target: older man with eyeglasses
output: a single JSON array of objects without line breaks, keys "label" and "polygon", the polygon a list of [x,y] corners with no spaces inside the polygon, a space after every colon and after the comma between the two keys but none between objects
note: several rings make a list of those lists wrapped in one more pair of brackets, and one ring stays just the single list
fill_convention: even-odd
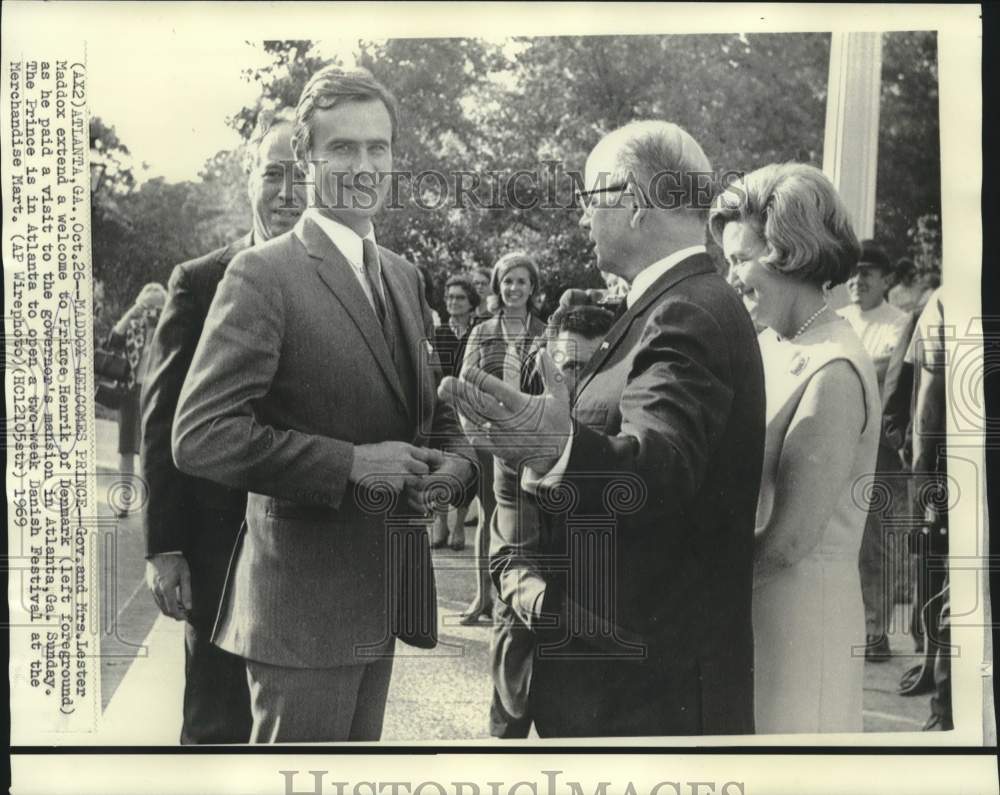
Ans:
[{"label": "older man with eyeglasses", "polygon": [[442,382],[441,393],[456,404],[469,435],[522,473],[520,500],[530,502],[541,516],[537,539],[524,539],[518,526],[496,526],[491,567],[498,591],[536,638],[530,678],[518,703],[533,720],[540,736],[646,736],[753,733],[753,643],[751,603],[754,526],[765,438],[763,370],[754,327],[741,301],[717,271],[704,246],[710,164],[695,139],[677,125],[649,120],[630,124],[603,137],[587,159],[580,225],[594,242],[598,268],[628,281],[627,307],[578,378],[572,396],[548,353],[538,358],[545,392],[529,396],[480,371]]}]

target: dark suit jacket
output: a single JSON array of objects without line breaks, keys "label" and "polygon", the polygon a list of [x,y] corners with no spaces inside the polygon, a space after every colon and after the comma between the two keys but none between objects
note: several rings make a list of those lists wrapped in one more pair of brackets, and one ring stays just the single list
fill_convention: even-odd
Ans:
[{"label": "dark suit jacket", "polygon": [[215,619],[229,558],[245,512],[246,492],[182,473],[174,464],[171,451],[171,434],[178,398],[193,357],[211,302],[228,264],[236,254],[252,245],[252,236],[248,234],[224,247],[175,267],[168,283],[168,298],[151,343],[147,373],[142,388],[142,471],[148,490],[144,524],[147,556],[168,552],[182,552],[192,572],[193,604],[190,621],[206,630]]},{"label": "dark suit jacket", "polygon": [[[446,321],[434,329],[433,346],[441,367],[443,375],[459,376],[469,337],[471,333],[471,327],[460,341]],[[473,317],[472,326],[474,326],[479,322],[479,318]]]},{"label": "dark suit jacket", "polygon": [[[541,614],[523,616],[538,638],[529,707],[542,735],[644,735],[753,733],[753,638],[751,620],[752,566],[755,516],[763,453],[765,416],[763,370],[754,328],[736,293],[720,278],[707,254],[685,259],[659,278],[618,321],[581,376],[573,409],[575,430],[567,469],[558,488],[540,488],[536,499],[543,519],[534,560],[516,538],[491,564],[501,595],[519,590],[522,610],[541,597]],[[545,615],[558,620],[547,628]]]},{"label": "dark suit jacket", "polygon": [[293,231],[240,254],[229,267],[217,293],[179,402],[172,447],[180,469],[249,491],[246,530],[233,560],[214,639],[222,648],[250,659],[277,665],[308,668],[361,663],[390,650],[393,635],[428,646],[437,640],[433,580],[425,527],[411,518],[408,527],[393,496],[348,484],[354,445],[394,440],[425,444],[464,440],[452,410],[436,399],[437,372],[430,354],[431,319],[416,268],[387,249],[380,249],[386,292],[398,315],[400,336],[395,349],[412,364],[414,394],[408,394],[376,316],[343,255],[313,220],[305,216]]}]

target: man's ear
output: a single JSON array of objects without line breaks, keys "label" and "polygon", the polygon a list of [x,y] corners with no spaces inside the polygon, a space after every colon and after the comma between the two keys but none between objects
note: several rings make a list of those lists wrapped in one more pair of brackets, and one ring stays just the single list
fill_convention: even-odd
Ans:
[{"label": "man's ear", "polygon": [[629,224],[630,228],[634,229],[638,229],[646,219],[650,209],[637,200],[633,200],[632,213],[630,217]]},{"label": "man's ear", "polygon": [[293,133],[290,142],[293,155],[297,165],[304,175],[309,175],[309,166],[308,153],[305,149],[304,143],[297,133]]}]

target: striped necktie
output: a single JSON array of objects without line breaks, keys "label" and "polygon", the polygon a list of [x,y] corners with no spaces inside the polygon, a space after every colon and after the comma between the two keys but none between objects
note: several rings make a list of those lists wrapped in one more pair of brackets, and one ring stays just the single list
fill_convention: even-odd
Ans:
[{"label": "striped necktie", "polygon": [[379,321],[384,330],[386,320],[386,307],[381,287],[381,280],[379,270],[379,257],[376,244],[370,238],[364,238],[363,243],[363,269],[370,290],[375,311]]}]

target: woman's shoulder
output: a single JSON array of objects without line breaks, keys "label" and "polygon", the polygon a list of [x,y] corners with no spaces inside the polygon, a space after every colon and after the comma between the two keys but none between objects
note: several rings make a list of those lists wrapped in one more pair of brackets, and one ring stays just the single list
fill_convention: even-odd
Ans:
[{"label": "woman's shoulder", "polygon": [[847,408],[860,397],[866,417],[876,408],[879,400],[877,376],[873,362],[848,321],[842,320],[829,324],[828,334],[811,347],[814,360],[811,364],[809,383],[810,391],[815,395],[822,395],[826,401]]}]

